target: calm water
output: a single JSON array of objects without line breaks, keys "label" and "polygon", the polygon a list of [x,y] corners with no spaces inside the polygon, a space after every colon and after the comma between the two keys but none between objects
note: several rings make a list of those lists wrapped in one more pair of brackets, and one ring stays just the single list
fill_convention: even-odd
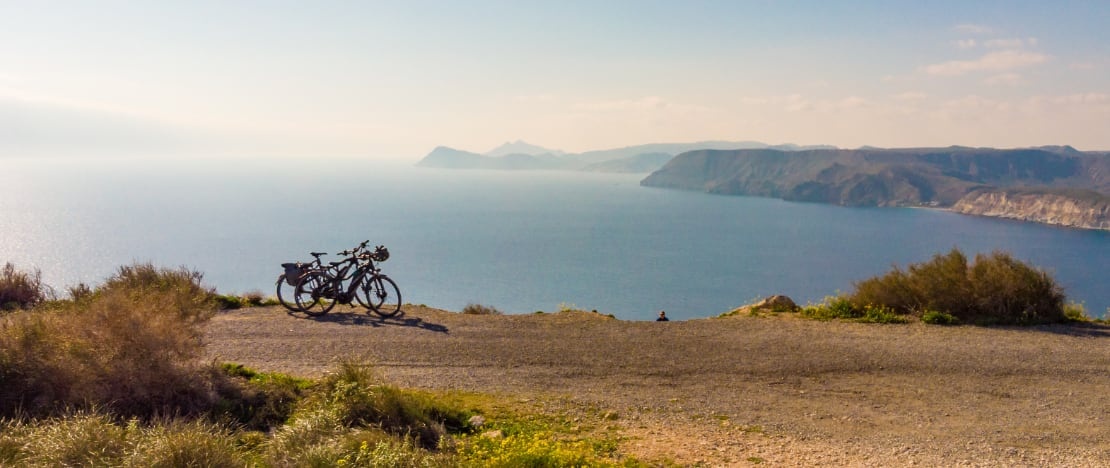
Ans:
[{"label": "calm water", "polygon": [[860,209],[638,187],[639,176],[558,172],[449,171],[361,161],[109,161],[0,159],[0,260],[41,269],[47,282],[56,286],[100,282],[122,264],[145,260],[167,266],[185,265],[204,272],[206,282],[227,293],[260,290],[270,294],[282,262],[306,258],[309,250],[336,252],[365,239],[388,246],[393,257],[381,266],[400,284],[405,301],[456,310],[473,301],[514,313],[557,310],[561,303],[614,314],[623,319],[650,319],[662,308],[675,318],[710,317],[769,294],[785,294],[804,304],[852,287],[853,282],[958,246],[969,254],[1002,249],[1053,272],[1073,300],[1085,302],[1089,311],[1099,315],[1110,306],[1110,292],[1105,275],[1110,259],[1110,233],[1069,229],[911,209]]}]

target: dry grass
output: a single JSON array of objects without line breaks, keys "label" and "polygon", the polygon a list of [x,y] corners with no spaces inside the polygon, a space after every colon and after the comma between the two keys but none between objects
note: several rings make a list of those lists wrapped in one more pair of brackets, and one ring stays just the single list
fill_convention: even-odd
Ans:
[{"label": "dry grass", "polygon": [[5,383],[0,388],[0,415],[24,414],[28,415],[55,414],[77,408],[99,406],[118,415],[147,417],[197,413],[207,408],[212,398],[211,371],[197,362],[202,350],[202,324],[212,315],[210,292],[200,287],[200,275],[184,270],[165,270],[146,265],[124,267],[103,286],[80,300],[55,302],[31,311],[16,312],[0,318],[0,375]]}]

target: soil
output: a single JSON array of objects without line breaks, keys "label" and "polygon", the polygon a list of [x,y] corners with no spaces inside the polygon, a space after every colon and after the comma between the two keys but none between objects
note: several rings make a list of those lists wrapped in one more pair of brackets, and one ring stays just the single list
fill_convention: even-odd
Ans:
[{"label": "soil", "polygon": [[274,307],[221,312],[207,325],[207,358],[308,377],[322,375],[343,359],[371,361],[388,381],[403,387],[492,393],[521,401],[557,402],[623,435],[620,452],[641,460],[670,461],[682,465],[745,466],[1110,466],[1110,327],[1099,325],[1060,325],[1020,328],[945,327],[920,324],[890,325],[810,321],[787,314],[662,322],[623,321],[588,312],[517,315],[467,315],[419,306],[406,306],[402,315],[384,321],[354,309],[342,309],[319,318],[309,318]]}]

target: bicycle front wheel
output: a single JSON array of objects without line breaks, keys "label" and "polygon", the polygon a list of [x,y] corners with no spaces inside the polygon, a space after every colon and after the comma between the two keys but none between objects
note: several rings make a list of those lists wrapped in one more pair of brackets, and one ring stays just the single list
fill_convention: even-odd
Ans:
[{"label": "bicycle front wheel", "polygon": [[300,311],[295,301],[294,295],[295,285],[295,280],[291,286],[287,280],[287,275],[283,273],[278,277],[276,285],[276,293],[278,300],[282,306],[293,312],[297,312]]},{"label": "bicycle front wheel", "polygon": [[299,310],[311,316],[320,316],[329,312],[334,306],[337,300],[335,284],[327,274],[319,271],[306,273],[300,280],[294,291],[294,298]]},{"label": "bicycle front wheel", "polygon": [[384,275],[377,275],[369,278],[362,286],[359,292],[364,295],[365,302],[374,313],[384,318],[391,317],[399,313],[401,308],[401,295],[398,288],[392,279]]}]

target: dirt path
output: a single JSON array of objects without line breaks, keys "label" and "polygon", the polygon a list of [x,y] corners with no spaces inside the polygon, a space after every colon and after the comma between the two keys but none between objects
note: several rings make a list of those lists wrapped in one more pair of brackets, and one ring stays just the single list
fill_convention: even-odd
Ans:
[{"label": "dirt path", "polygon": [[786,315],[663,322],[620,321],[590,313],[501,316],[473,316],[408,305],[402,317],[382,321],[348,309],[317,319],[295,317],[278,308],[259,308],[221,313],[210,323],[207,335],[209,358],[241,363],[257,369],[315,377],[343,358],[369,359],[391,381],[407,387],[498,392],[509,398],[551,396],[608,413],[628,440],[621,450],[645,459],[669,458],[681,464],[788,466],[1110,466],[1110,327],[1049,326],[1032,329],[1006,329],[815,322]]}]

